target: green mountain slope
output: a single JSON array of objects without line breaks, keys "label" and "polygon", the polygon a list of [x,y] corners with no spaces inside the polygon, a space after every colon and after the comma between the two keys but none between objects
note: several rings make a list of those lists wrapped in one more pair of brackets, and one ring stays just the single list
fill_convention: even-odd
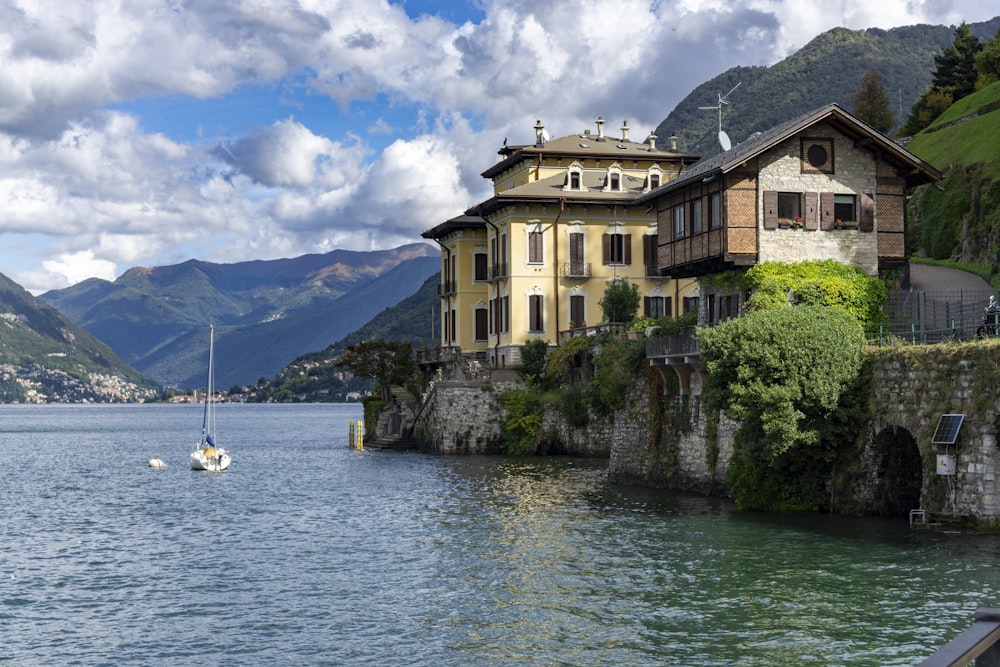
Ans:
[{"label": "green mountain slope", "polygon": [[48,304],[35,297],[0,273],[0,402],[81,402],[85,401],[110,402],[143,400],[155,396],[157,389],[156,384],[126,364],[106,345],[70,321]]},{"label": "green mountain slope", "polygon": [[441,274],[435,273],[424,282],[418,291],[395,306],[385,309],[360,328],[320,351],[305,354],[297,358],[272,379],[259,382],[253,391],[253,400],[285,402],[289,401],[318,402],[343,400],[347,392],[369,389],[369,381],[345,378],[344,369],[335,364],[346,347],[368,340],[381,340],[395,342],[410,342],[415,349],[436,344],[437,314],[439,310],[438,288]]},{"label": "green mountain slope", "polygon": [[[953,41],[954,27],[919,25],[888,30],[852,30],[838,28],[822,33],[792,55],[770,67],[741,67],[731,69],[696,88],[671,112],[655,131],[659,137],[678,136],[680,149],[707,157],[717,154],[721,149],[717,140],[719,118],[717,111],[700,109],[717,105],[719,94],[724,95],[739,83],[723,108],[722,127],[735,145],[757,131],[762,131],[832,102],[850,110],[853,106],[851,99],[864,73],[875,70],[881,73],[885,87],[896,104],[897,126],[902,124],[911,106],[931,81],[934,68],[933,57]],[[987,22],[970,24],[971,33],[983,41],[995,35],[1000,25],[999,16]]]},{"label": "green mountain slope", "polygon": [[1000,281],[996,277],[1000,272],[1000,83],[995,83],[956,102],[926,129],[914,137],[907,147],[917,155],[945,172],[945,179],[939,184],[918,188],[910,200],[908,245],[926,256],[935,259],[949,259],[964,263],[982,265],[995,288],[1000,287]]}]

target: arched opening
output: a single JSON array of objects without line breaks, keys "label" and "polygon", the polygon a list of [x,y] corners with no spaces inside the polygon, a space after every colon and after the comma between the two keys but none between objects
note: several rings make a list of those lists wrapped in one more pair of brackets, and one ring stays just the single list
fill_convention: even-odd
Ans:
[{"label": "arched opening", "polygon": [[910,433],[905,428],[894,426],[880,432],[876,437],[873,444],[873,451],[878,462],[874,510],[878,513],[887,516],[907,516],[910,510],[921,507],[920,503],[923,480],[923,465],[918,445]]}]

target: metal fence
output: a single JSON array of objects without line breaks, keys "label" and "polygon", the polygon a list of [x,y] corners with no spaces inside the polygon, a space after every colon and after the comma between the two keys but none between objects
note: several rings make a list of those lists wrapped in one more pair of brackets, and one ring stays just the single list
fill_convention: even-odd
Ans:
[{"label": "metal fence", "polygon": [[996,335],[1000,330],[995,320],[1000,316],[994,314],[987,320],[985,310],[994,292],[988,287],[979,289],[918,290],[891,292],[887,297],[885,308],[890,322],[869,333],[870,342],[874,344],[885,344],[900,340],[915,344],[929,344],[947,341],[960,341],[971,340],[980,335]]}]

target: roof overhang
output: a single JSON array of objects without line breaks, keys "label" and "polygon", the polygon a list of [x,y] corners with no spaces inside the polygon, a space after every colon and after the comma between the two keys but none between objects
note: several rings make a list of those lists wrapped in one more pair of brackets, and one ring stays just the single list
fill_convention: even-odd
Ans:
[{"label": "roof overhang", "polygon": [[425,231],[420,235],[424,238],[438,240],[458,231],[485,228],[486,221],[481,215],[476,215],[464,214],[466,215],[457,216],[439,224],[432,228]]}]

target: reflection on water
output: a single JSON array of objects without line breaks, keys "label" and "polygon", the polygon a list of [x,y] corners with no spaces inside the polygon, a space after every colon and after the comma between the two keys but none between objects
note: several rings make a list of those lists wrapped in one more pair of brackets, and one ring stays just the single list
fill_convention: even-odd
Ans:
[{"label": "reflection on water", "polygon": [[[448,457],[346,449],[347,423],[360,417],[356,408],[340,406],[231,406],[219,416],[235,461],[227,474],[193,474],[184,464],[201,417],[179,406],[84,407],[0,406],[0,470],[4,470],[0,614],[5,636],[4,657],[15,664],[620,665],[913,665],[969,625],[976,607],[998,605],[1000,546],[998,538],[945,535],[909,528],[905,521],[813,515],[772,515],[737,512],[729,501],[608,484],[605,460]],[[144,462],[155,453],[172,465],[163,471],[148,470]]]}]

